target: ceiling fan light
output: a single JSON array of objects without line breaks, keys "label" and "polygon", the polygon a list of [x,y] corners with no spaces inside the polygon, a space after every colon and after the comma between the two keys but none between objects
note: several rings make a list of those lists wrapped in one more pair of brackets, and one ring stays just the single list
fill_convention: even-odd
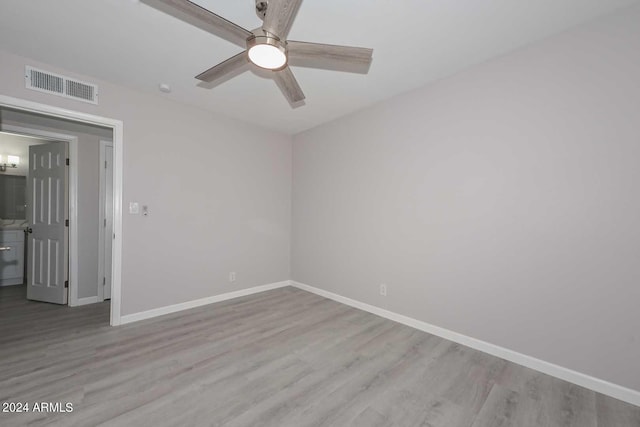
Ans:
[{"label": "ceiling fan light", "polygon": [[287,63],[286,46],[278,39],[271,36],[254,36],[247,40],[247,49],[249,61],[261,68],[272,70],[278,70],[284,68]]},{"label": "ceiling fan light", "polygon": [[249,49],[248,54],[250,61],[259,67],[273,70],[282,68],[286,64],[287,60],[286,54],[279,48],[275,46],[267,44],[257,44]]}]

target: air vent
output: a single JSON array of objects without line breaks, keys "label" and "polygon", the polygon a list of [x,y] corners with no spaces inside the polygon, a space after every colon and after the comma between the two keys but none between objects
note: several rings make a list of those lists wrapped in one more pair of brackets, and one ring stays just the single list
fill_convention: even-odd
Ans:
[{"label": "air vent", "polygon": [[97,85],[87,83],[61,75],[52,73],[28,66],[26,67],[25,80],[26,88],[29,89],[77,100],[94,104],[98,104],[98,89]]}]

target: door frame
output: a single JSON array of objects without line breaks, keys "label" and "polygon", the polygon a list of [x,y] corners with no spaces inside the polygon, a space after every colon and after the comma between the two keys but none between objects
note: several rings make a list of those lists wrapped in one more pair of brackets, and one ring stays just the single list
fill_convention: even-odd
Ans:
[{"label": "door frame", "polygon": [[[113,223],[114,236],[112,250],[112,288],[110,318],[110,325],[115,326],[121,324],[121,284],[123,227],[122,226],[123,212],[122,208],[123,190],[123,121],[66,109],[36,102],[29,101],[0,94],[0,107],[35,113],[55,118],[59,118],[111,128],[113,133],[113,192],[114,214]],[[76,251],[75,255],[70,252],[70,261],[77,258],[77,211],[75,207],[77,203],[77,199],[72,190],[72,184],[77,192],[77,168],[73,167],[77,165],[77,138],[75,144],[69,142],[70,154],[69,185],[70,195],[70,251]],[[75,262],[75,273],[70,264],[70,301],[77,303],[77,285],[75,295],[71,290],[71,284],[72,278],[77,277],[77,262]],[[71,240],[73,231],[76,241]],[[2,128],[8,130],[10,125]],[[75,176],[71,171],[75,169]]]},{"label": "door frame", "polygon": [[[113,141],[100,140],[100,151],[99,155],[100,167],[100,178],[99,213],[98,246],[99,250],[98,255],[99,260],[98,267],[98,285],[97,301],[100,302],[104,301],[104,288],[103,283],[100,279],[104,280],[105,274],[105,249],[107,236],[104,224],[106,218],[105,213],[106,185],[106,169],[104,166],[107,159],[106,154],[106,147],[112,147],[113,151]],[[112,286],[111,282],[108,286]]]}]

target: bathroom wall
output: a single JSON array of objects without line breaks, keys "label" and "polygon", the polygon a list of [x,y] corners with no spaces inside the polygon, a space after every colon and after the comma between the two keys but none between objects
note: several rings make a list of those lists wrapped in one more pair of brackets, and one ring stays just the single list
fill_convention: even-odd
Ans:
[{"label": "bathroom wall", "polygon": [[[29,146],[45,143],[38,139],[4,132],[0,132],[0,163],[4,164],[8,162],[8,155],[19,156],[19,162],[16,168],[7,167],[5,171],[0,172],[0,218],[13,220],[26,219],[25,202],[25,183],[21,181],[20,177],[26,177],[28,169],[29,159]],[[17,186],[23,189],[18,192]]]},{"label": "bathroom wall", "polygon": [[16,168],[7,168],[5,172],[0,172],[1,175],[10,175],[27,176],[29,145],[36,145],[44,143],[38,139],[4,132],[0,132],[0,155],[1,159],[0,163],[6,163],[8,154],[9,155],[19,156],[20,161]]}]

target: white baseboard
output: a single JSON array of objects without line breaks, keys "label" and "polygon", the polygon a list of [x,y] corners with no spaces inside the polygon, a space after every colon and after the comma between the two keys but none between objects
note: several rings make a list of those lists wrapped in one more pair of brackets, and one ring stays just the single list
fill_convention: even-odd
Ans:
[{"label": "white baseboard", "polygon": [[92,297],[79,298],[73,305],[74,306],[79,306],[96,303],[98,302],[98,297],[96,296],[94,296]]},{"label": "white baseboard", "polygon": [[236,298],[266,291],[283,287],[290,286],[290,281],[286,281],[278,282],[254,287],[204,298],[145,311],[121,316],[121,325],[168,314],[201,306]]},{"label": "white baseboard", "polygon": [[640,407],[640,392],[566,368],[502,347],[458,333],[415,319],[346,297],[311,286],[297,282],[291,281],[292,286],[318,295],[391,320],[489,354],[566,381],[635,405]]}]

